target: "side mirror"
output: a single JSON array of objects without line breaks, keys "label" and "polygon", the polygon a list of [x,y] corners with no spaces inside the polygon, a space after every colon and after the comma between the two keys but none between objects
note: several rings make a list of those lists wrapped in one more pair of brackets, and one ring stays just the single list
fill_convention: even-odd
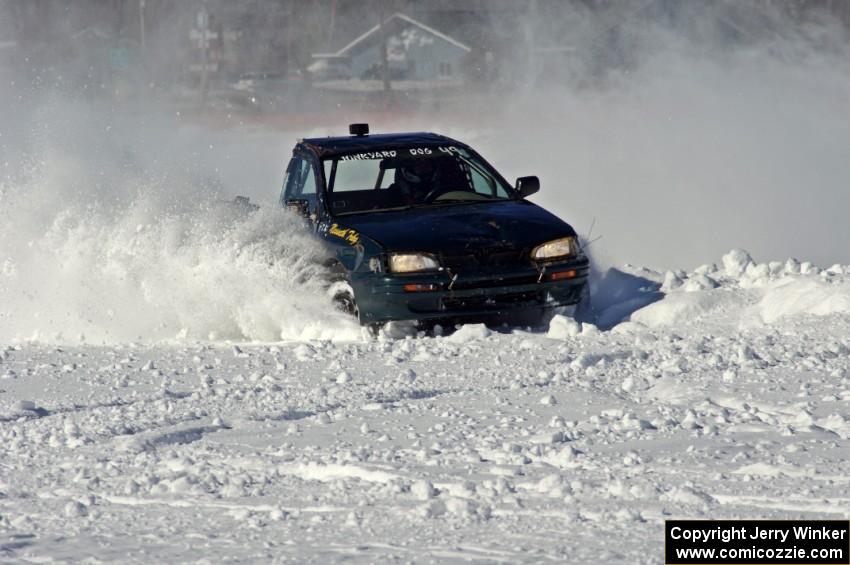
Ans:
[{"label": "side mirror", "polygon": [[284,205],[286,210],[293,212],[305,218],[309,217],[309,202],[306,200],[287,200]]},{"label": "side mirror", "polygon": [[521,198],[525,198],[539,191],[540,189],[540,183],[537,176],[527,176],[523,177],[519,177],[516,182],[516,188]]}]

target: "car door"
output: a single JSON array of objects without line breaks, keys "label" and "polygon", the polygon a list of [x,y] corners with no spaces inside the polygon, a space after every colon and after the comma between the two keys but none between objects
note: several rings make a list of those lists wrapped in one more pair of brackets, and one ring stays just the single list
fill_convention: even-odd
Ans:
[{"label": "car door", "polygon": [[285,207],[301,213],[314,224],[319,214],[321,202],[320,197],[318,169],[313,159],[303,154],[296,154],[290,161],[286,170],[281,197],[281,204]]}]

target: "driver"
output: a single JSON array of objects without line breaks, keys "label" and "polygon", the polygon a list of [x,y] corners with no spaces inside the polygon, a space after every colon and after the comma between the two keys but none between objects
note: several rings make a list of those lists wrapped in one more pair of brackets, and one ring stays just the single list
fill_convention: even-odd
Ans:
[{"label": "driver", "polygon": [[400,190],[406,201],[410,204],[423,202],[426,197],[437,185],[437,170],[431,159],[424,158],[404,160],[396,169],[395,174],[394,185]]}]

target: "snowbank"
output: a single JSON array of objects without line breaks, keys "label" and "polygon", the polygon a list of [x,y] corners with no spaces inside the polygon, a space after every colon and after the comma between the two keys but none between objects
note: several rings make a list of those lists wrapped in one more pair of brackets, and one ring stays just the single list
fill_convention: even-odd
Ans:
[{"label": "snowbank", "polygon": [[704,265],[690,273],[670,271],[659,277],[664,281],[660,288],[664,294],[663,298],[632,313],[629,320],[651,327],[691,326],[698,321],[736,326],[773,324],[782,319],[850,313],[850,267],[835,265],[826,270],[790,259],[783,262],[755,263],[746,251],[733,250],[722,258],[722,267]]}]

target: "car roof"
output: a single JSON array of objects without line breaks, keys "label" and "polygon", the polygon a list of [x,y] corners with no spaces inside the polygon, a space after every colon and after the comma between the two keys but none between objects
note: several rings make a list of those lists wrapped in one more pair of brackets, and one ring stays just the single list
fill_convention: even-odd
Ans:
[{"label": "car roof", "polygon": [[297,144],[306,148],[321,157],[328,157],[353,153],[374,151],[379,149],[384,150],[401,149],[413,146],[436,146],[449,144],[468,148],[465,144],[451,138],[438,134],[426,132],[410,132],[406,133],[372,134],[361,136],[345,136],[303,139]]}]

